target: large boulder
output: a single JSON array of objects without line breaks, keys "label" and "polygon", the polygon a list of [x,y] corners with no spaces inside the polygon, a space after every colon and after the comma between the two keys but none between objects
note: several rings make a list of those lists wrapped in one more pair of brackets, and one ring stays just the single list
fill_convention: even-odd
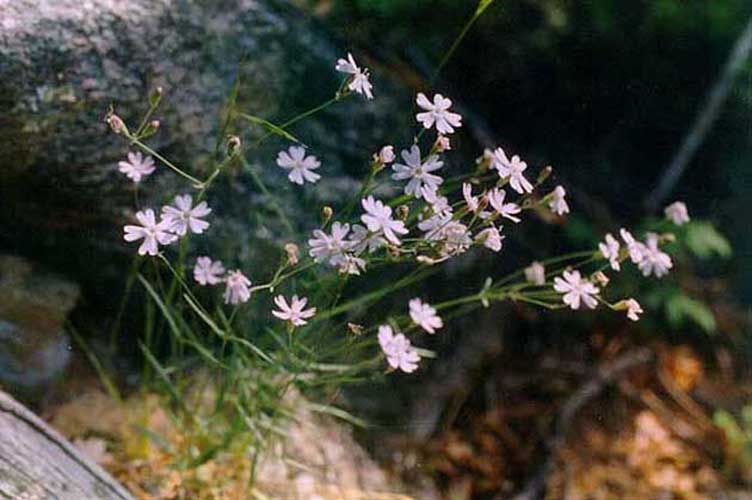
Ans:
[{"label": "large boulder", "polygon": [[[330,37],[316,22],[286,3],[275,0],[0,0],[0,247],[38,258],[74,276],[90,299],[111,297],[114,279],[122,277],[135,248],[123,243],[121,227],[136,209],[133,185],[115,167],[129,150],[122,139],[109,132],[103,120],[110,105],[130,124],[138,121],[148,106],[147,93],[158,86],[164,87],[164,103],[156,117],[161,121],[161,130],[149,143],[199,178],[205,176],[215,156],[221,110],[239,77],[238,109],[279,122],[332,97],[341,82],[333,63],[348,50]],[[247,172],[237,169],[217,181],[207,199],[215,210],[211,232],[198,240],[201,251],[209,251],[235,265],[251,269],[263,249],[292,237],[271,203],[282,206],[298,232],[310,229],[322,203],[334,203],[352,192],[355,180],[366,172],[369,154],[385,142],[409,138],[410,93],[391,84],[374,67],[375,101],[369,102],[355,95],[296,125],[292,130],[322,162],[323,179],[313,188],[292,186],[274,162],[277,150],[289,146],[277,136],[245,154],[272,194],[262,194]],[[159,206],[178,193],[190,191],[190,185],[162,167],[138,188],[140,206]],[[246,145],[265,132],[246,123],[228,130],[242,135]]]}]

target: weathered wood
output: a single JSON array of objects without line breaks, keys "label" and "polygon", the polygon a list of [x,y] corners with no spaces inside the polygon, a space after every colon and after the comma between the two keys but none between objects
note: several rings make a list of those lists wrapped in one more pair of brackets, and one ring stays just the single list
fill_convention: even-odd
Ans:
[{"label": "weathered wood", "polygon": [[132,499],[131,495],[106,472],[83,455],[60,434],[31,412],[4,392],[0,391],[0,497],[16,499],[46,499],[51,498],[76,500],[99,499]]}]

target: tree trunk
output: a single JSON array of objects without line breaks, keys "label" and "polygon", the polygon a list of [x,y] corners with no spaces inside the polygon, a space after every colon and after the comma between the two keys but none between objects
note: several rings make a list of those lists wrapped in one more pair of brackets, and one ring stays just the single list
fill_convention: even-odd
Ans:
[{"label": "tree trunk", "polygon": [[80,453],[75,447],[56,431],[4,392],[0,391],[0,497],[18,499],[44,499],[48,498],[77,500],[92,499],[129,499],[134,498],[106,472]]}]

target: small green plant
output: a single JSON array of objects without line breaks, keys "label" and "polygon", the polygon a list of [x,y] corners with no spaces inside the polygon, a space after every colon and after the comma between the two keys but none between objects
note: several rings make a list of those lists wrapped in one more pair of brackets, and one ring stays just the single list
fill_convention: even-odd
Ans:
[{"label": "small green plant", "polygon": [[727,474],[741,478],[746,481],[752,480],[752,404],[747,404],[743,408],[738,418],[724,410],[720,409],[715,412],[713,419],[715,424],[722,432],[724,436],[724,468]]}]

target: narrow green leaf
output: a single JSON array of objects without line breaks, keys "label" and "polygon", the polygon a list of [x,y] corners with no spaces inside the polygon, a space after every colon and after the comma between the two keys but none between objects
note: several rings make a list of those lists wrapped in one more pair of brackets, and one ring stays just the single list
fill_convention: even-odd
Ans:
[{"label": "narrow green leaf", "polygon": [[160,310],[165,318],[172,332],[178,339],[182,339],[182,335],[173,316],[168,308],[159,295],[148,281],[139,273],[138,278]]},{"label": "narrow green leaf", "polygon": [[357,417],[342,409],[330,406],[313,403],[308,403],[308,407],[313,411],[335,417],[350,423],[356,426],[364,428],[368,427],[367,422]]},{"label": "narrow green leaf", "polygon": [[480,0],[476,9],[475,15],[476,17],[482,15],[485,10],[495,1],[493,0]]},{"label": "narrow green leaf", "polygon": [[238,116],[249,121],[254,124],[262,126],[270,132],[285,138],[289,140],[297,143],[301,142],[294,136],[288,132],[283,128],[267,120],[256,116],[243,113],[238,113]]},{"label": "narrow green leaf", "polygon": [[176,402],[184,411],[186,408],[184,402],[180,396],[172,381],[171,381],[167,372],[144,344],[139,340],[139,346],[147,361],[154,369],[166,387],[174,402]]}]

